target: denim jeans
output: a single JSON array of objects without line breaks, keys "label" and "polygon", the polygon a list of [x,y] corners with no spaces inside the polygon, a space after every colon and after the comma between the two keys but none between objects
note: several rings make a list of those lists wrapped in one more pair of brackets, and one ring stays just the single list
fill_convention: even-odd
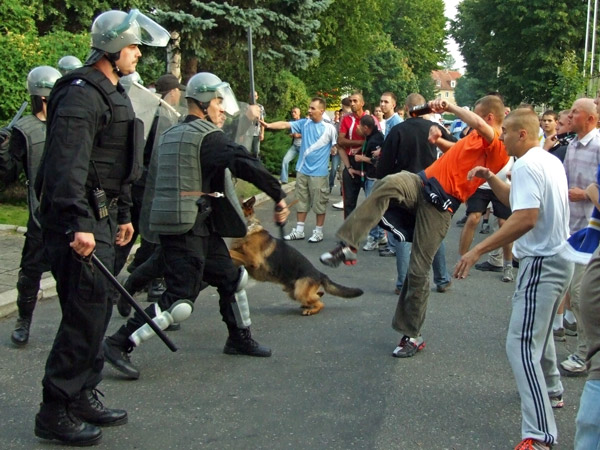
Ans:
[{"label": "denim jeans", "polygon": [[281,182],[286,183],[288,182],[288,171],[289,165],[299,153],[300,147],[298,146],[292,145],[287,151],[282,161],[280,179]]},{"label": "denim jeans", "polygon": [[[385,236],[385,232],[378,224],[370,230],[369,235],[371,237],[375,240],[378,241]],[[369,196],[372,190],[373,186],[377,180],[373,179],[365,178],[364,185],[365,196]]]},{"label": "denim jeans", "polygon": [[600,380],[588,380],[585,384],[581,397],[580,404],[576,420],[576,430],[574,446],[575,450],[600,450]]},{"label": "denim jeans", "polygon": [[330,191],[332,190],[335,184],[335,179],[341,160],[339,154],[336,154],[331,156],[331,168],[329,174],[329,185]]},{"label": "denim jeans", "polygon": [[[396,253],[397,278],[396,287],[397,289],[401,290],[407,275],[409,263],[412,244],[408,242],[398,241],[392,233],[388,233],[393,243]],[[444,286],[452,280],[446,266],[445,253],[445,244],[443,240],[440,246],[434,257],[432,265],[435,286]]]}]

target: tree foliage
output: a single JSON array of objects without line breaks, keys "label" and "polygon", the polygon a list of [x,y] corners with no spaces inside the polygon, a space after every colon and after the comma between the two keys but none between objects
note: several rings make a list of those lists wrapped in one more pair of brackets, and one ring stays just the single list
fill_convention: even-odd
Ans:
[{"label": "tree foliage", "polygon": [[498,90],[503,94],[507,103],[515,105],[523,101],[530,103],[547,103],[553,100],[551,86],[557,85],[560,74],[559,68],[568,52],[582,48],[585,28],[586,7],[585,2],[570,2],[555,0],[463,0],[458,7],[458,15],[451,27],[451,33],[460,46],[469,74],[486,86],[486,90]]}]

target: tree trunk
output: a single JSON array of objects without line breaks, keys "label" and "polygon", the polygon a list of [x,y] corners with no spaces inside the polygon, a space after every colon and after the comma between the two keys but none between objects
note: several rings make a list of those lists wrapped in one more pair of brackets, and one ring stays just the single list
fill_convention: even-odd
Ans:
[{"label": "tree trunk", "polygon": [[173,31],[171,34],[171,40],[167,47],[167,73],[171,73],[181,80],[181,53],[180,44],[181,38],[179,32]]}]

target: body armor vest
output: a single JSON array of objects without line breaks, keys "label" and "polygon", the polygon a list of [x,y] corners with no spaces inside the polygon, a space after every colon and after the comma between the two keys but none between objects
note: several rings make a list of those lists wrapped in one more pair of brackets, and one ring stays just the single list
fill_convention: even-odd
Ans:
[{"label": "body armor vest", "polygon": [[43,153],[46,136],[46,123],[33,115],[29,115],[18,120],[14,128],[22,134],[26,142],[26,165],[25,169],[28,181],[28,204],[30,216],[38,226],[40,225],[34,213],[40,205],[34,190],[36,176]]},{"label": "body armor vest", "polygon": [[154,183],[155,192],[150,213],[150,230],[163,234],[183,234],[189,231],[196,222],[198,211],[198,206],[197,202],[201,195],[202,185],[200,150],[204,137],[210,133],[222,131],[212,123],[205,120],[195,120],[191,122],[177,124],[169,129],[161,136],[157,152],[157,168]]},{"label": "body armor vest", "polygon": [[91,67],[85,67],[74,70],[57,81],[57,86],[71,84],[76,80],[82,80],[94,86],[103,97],[109,107],[110,116],[106,125],[96,136],[91,155],[86,188],[91,189],[99,187],[103,188],[109,197],[115,197],[119,195],[122,185],[131,183],[141,176],[142,168],[143,144],[143,123],[136,118],[129,98],[122,92],[101,72]]}]

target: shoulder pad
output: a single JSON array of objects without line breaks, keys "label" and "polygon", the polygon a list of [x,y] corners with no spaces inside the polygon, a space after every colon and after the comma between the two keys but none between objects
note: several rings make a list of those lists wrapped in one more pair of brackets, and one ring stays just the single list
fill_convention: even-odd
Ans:
[{"label": "shoulder pad", "polygon": [[82,79],[76,79],[71,82],[71,85],[80,86],[82,87],[86,85],[86,81]]}]

